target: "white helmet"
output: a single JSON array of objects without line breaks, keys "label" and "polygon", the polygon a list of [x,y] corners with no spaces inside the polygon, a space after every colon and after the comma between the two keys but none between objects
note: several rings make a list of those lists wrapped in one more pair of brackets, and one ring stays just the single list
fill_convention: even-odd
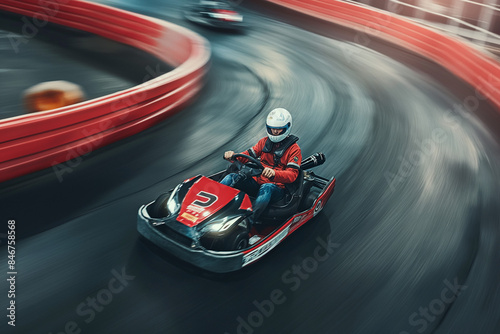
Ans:
[{"label": "white helmet", "polygon": [[[275,143],[281,142],[284,139],[290,134],[292,126],[292,117],[290,113],[286,109],[282,108],[276,108],[271,111],[267,117],[266,123],[267,133],[270,140]],[[273,135],[271,129],[282,129],[283,131],[277,135]]]}]

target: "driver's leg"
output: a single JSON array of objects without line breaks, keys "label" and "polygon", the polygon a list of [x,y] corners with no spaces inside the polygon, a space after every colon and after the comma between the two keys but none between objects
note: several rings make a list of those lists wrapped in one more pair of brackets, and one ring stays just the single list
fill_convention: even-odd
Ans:
[{"label": "driver's leg", "polygon": [[269,203],[278,201],[283,198],[285,194],[285,190],[274,184],[270,183],[265,183],[260,186],[258,194],[254,202],[253,207],[253,219],[255,223],[262,213],[267,207]]},{"label": "driver's leg", "polygon": [[247,177],[238,173],[229,173],[220,183],[243,191],[251,196],[255,196],[259,190],[259,184],[251,177]]},{"label": "driver's leg", "polygon": [[234,186],[239,180],[239,174],[235,173],[231,173],[227,175],[219,182],[227,186],[234,187]]}]

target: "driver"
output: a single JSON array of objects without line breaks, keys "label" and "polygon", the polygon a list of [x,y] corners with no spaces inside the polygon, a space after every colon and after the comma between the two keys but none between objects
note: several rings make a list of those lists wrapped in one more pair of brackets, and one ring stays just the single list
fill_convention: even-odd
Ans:
[{"label": "driver", "polygon": [[[294,182],[298,175],[302,159],[301,150],[297,143],[299,138],[290,134],[292,126],[292,117],[286,109],[282,108],[275,108],[268,114],[266,122],[267,136],[261,139],[251,148],[241,153],[255,158],[259,158],[264,168],[262,172],[259,176],[249,177],[236,173],[231,173],[224,177],[221,183],[241,190],[251,195],[256,196],[253,206],[253,212],[252,223],[256,224],[259,217],[269,204],[281,200],[285,195],[285,184]],[[234,151],[228,151],[223,154],[225,159],[231,161],[233,160]],[[240,162],[246,163],[248,159],[237,157]]]}]

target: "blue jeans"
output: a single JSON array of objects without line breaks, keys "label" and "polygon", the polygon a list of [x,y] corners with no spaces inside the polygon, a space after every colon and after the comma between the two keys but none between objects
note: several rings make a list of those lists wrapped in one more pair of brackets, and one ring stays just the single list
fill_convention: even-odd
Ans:
[{"label": "blue jeans", "polygon": [[243,191],[252,196],[256,194],[257,195],[253,204],[253,220],[256,221],[269,204],[281,200],[285,194],[285,190],[272,183],[267,183],[260,185],[251,177],[247,178],[237,173],[230,173],[219,183],[236,188]]}]

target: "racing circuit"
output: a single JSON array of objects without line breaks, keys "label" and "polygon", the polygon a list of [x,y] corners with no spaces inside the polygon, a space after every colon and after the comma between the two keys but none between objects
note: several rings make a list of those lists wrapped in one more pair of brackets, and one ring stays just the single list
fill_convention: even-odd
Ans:
[{"label": "racing circuit", "polygon": [[[499,135],[500,113],[482,95],[434,62],[371,36],[361,44],[353,31],[259,2],[240,4],[250,28],[241,34],[210,30],[185,22],[180,16],[183,0],[117,0],[99,2],[163,19],[198,32],[211,43],[211,67],[200,95],[190,106],[152,128],[75,159],[62,176],[50,168],[0,184],[2,221],[15,220],[17,235],[16,329],[1,320],[1,333],[397,333],[500,333],[500,158]],[[335,191],[323,211],[258,262],[228,276],[202,272],[140,241],[136,227],[137,208],[196,173],[209,174],[226,168],[222,153],[227,150],[243,151],[264,135],[264,121],[270,108],[286,106],[294,116],[293,134],[297,135],[304,156],[323,151],[328,161],[317,169],[317,174],[337,178]],[[114,87],[128,87],[144,76],[125,67],[100,74],[103,81],[117,82]],[[82,72],[81,55],[75,50],[73,66]],[[158,63],[144,58],[135,70]],[[6,260],[1,260],[1,274],[8,272]],[[71,64],[72,52],[65,52],[66,63]],[[58,34],[48,28],[43,34]],[[111,64],[109,54],[102,61]]]}]

